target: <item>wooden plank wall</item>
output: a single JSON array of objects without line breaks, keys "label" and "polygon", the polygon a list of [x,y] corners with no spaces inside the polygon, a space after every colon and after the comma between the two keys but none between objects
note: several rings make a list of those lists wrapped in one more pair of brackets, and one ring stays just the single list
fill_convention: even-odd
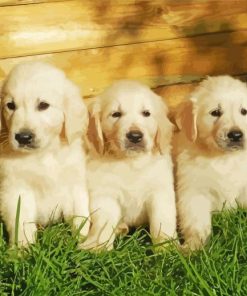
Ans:
[{"label": "wooden plank wall", "polygon": [[128,78],[140,80],[148,84],[160,94],[166,96],[170,105],[174,106],[187,95],[197,82],[207,75],[229,74],[239,76],[245,79],[247,71],[247,0],[93,0],[0,0],[0,81],[4,78],[13,66],[23,61],[30,60],[42,60],[50,62],[65,70],[68,76],[80,86],[85,97],[93,96],[100,92],[115,79]]}]

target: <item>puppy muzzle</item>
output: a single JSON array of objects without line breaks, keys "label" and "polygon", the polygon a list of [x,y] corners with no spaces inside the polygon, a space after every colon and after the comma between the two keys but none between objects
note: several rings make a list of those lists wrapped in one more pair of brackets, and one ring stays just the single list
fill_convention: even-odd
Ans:
[{"label": "puppy muzzle", "polygon": [[221,139],[216,140],[218,146],[224,150],[231,151],[242,150],[244,147],[244,134],[241,130],[237,129],[232,129],[234,130],[230,130],[226,135],[224,139],[225,140]]},{"label": "puppy muzzle", "polygon": [[126,135],[125,147],[126,149],[135,151],[144,150],[145,148],[144,134],[141,131],[137,130],[130,130]]},{"label": "puppy muzzle", "polygon": [[17,133],[15,133],[14,138],[17,143],[17,147],[20,148],[29,149],[33,149],[37,148],[35,141],[35,135],[32,131],[28,130],[21,130]]}]

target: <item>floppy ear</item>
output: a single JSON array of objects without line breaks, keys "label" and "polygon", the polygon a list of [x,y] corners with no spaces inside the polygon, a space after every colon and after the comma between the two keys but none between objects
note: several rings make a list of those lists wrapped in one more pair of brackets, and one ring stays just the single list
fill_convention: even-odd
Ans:
[{"label": "floppy ear", "polygon": [[191,100],[187,100],[179,105],[175,113],[175,120],[179,130],[184,130],[187,137],[190,141],[195,142],[195,141],[197,137],[196,115],[193,109],[193,104]]},{"label": "floppy ear", "polygon": [[103,154],[104,152],[104,139],[102,130],[101,126],[100,117],[101,112],[100,97],[99,99],[98,97],[93,99],[93,101],[89,103],[88,107],[89,113],[89,125],[87,135],[88,142],[90,143],[99,154]]},{"label": "floppy ear", "polygon": [[156,96],[157,104],[157,115],[158,127],[157,132],[155,138],[155,142],[156,146],[161,154],[163,154],[168,151],[169,151],[170,147],[171,140],[174,128],[174,126],[170,121],[168,118],[168,109],[165,103],[160,96]]},{"label": "floppy ear", "polygon": [[86,106],[80,93],[79,88],[70,81],[66,79],[65,88],[65,98],[64,105],[65,127],[65,135],[69,143],[73,142],[73,140],[80,138],[86,135],[88,124],[88,112]]}]

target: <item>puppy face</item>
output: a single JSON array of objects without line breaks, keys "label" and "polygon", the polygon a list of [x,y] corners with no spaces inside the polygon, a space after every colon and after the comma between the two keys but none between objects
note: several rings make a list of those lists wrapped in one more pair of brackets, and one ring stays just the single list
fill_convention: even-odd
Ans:
[{"label": "puppy face", "polygon": [[101,152],[105,149],[115,154],[129,155],[134,153],[147,152],[152,150],[156,147],[160,150],[168,148],[172,129],[172,125],[168,120],[166,115],[167,111],[165,106],[160,97],[156,95],[147,87],[137,82],[133,81],[124,80],[115,83],[110,87],[99,97],[95,101],[90,108],[91,118],[94,120],[99,140],[98,147]]},{"label": "puppy face", "polygon": [[201,83],[199,87],[192,94],[190,102],[186,103],[187,107],[180,113],[180,122],[182,114],[183,120],[182,124],[187,130],[187,134],[192,141],[197,140],[204,144],[210,149],[214,149],[222,151],[232,151],[244,149],[246,147],[247,127],[247,88],[245,84],[236,79],[226,76],[220,76],[218,77],[211,77]]},{"label": "puppy face", "polygon": [[32,151],[45,148],[59,137],[64,124],[66,135],[69,139],[74,135],[85,129],[86,121],[86,113],[84,105],[76,88],[71,82],[67,80],[63,72],[52,66],[44,63],[34,62],[21,64],[13,69],[6,81],[3,87],[1,103],[4,121],[8,131],[9,143],[13,150],[24,151]]}]

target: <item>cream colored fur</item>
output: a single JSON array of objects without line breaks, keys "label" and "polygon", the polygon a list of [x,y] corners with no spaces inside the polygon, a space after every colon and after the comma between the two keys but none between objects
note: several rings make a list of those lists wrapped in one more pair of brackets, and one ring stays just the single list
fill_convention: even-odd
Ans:
[{"label": "cream colored fur", "polygon": [[[160,98],[147,87],[135,81],[123,80],[113,84],[89,106],[90,116],[89,140],[95,149],[95,153],[90,152],[88,163],[88,182],[90,197],[90,208],[92,224],[87,240],[82,244],[82,248],[112,248],[116,233],[120,231],[128,231],[129,226],[139,226],[145,224],[150,225],[150,232],[154,243],[159,243],[165,240],[176,236],[176,214],[174,190],[173,185],[172,162],[170,154],[170,143],[172,132],[172,125],[167,118],[167,108]],[[132,130],[142,131],[144,137],[139,146],[128,142],[126,134]],[[116,112],[121,112],[121,116],[116,118],[112,116]],[[143,111],[149,111],[151,116],[145,117]]]},{"label": "cream colored fur", "polygon": [[[220,211],[224,208],[237,207],[237,202],[240,206],[247,207],[247,115],[240,113],[247,108],[247,88],[245,84],[236,79],[226,76],[220,76],[218,77],[210,77],[203,81],[191,95],[190,99],[183,103],[178,110],[176,118],[177,123],[181,130],[174,138],[174,152],[176,156],[177,206],[179,224],[185,239],[185,245],[191,249],[199,249],[207,240],[211,232],[211,216],[213,211]],[[241,130],[243,133],[243,141],[238,145],[232,145],[229,141],[227,134],[232,130]],[[211,112],[219,108],[222,115],[219,117],[212,116]]]},{"label": "cream colored fur", "polygon": [[[19,244],[24,246],[35,241],[36,227],[37,223],[44,225],[59,218],[63,215],[66,221],[73,220],[73,226],[77,229],[89,215],[88,196],[85,173],[85,158],[81,140],[87,130],[88,120],[88,113],[76,86],[66,78],[63,72],[48,64],[37,62],[28,62],[17,66],[11,72],[5,82],[2,91],[1,105],[3,116],[2,120],[6,130],[2,132],[3,142],[1,148],[0,163],[2,176],[1,181],[0,194],[1,214],[7,226],[11,245],[15,239],[15,226],[17,203],[19,196],[21,202],[19,223],[18,240]],[[16,134],[23,130],[31,131],[36,137],[32,147],[21,147],[16,140]],[[86,222],[80,233],[84,236],[88,234],[89,222]],[[49,107],[45,110],[38,110],[41,102],[49,103]],[[13,101],[16,107],[14,111],[8,107]]]}]

